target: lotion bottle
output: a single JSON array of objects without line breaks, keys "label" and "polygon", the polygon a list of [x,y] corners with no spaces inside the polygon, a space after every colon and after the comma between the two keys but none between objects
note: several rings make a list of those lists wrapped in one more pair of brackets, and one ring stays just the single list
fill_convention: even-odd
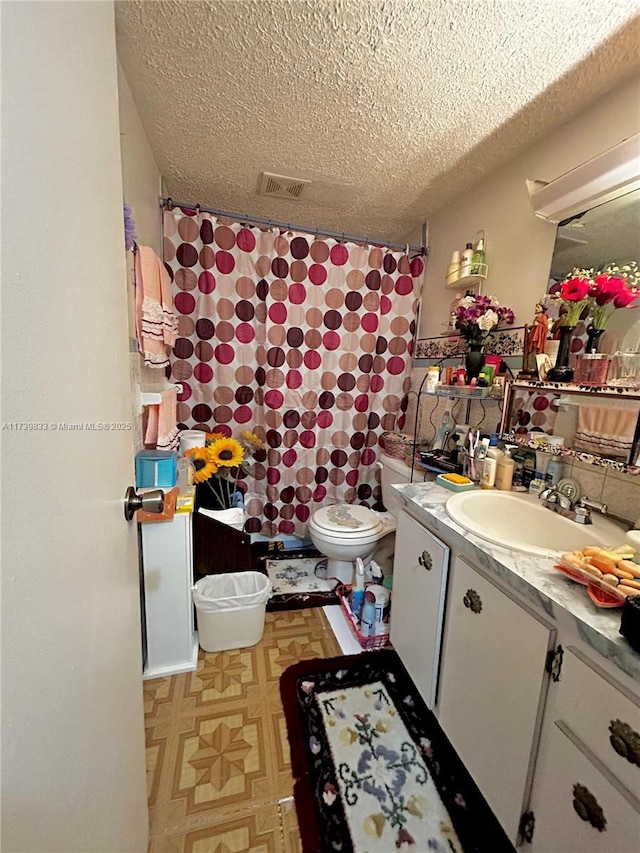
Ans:
[{"label": "lotion bottle", "polygon": [[495,459],[490,456],[486,456],[484,460],[481,484],[481,488],[486,489],[490,489],[494,488],[497,467]]},{"label": "lotion bottle", "polygon": [[473,255],[474,252],[472,243],[467,243],[465,249],[461,254],[460,277],[461,279],[470,275]]},{"label": "lotion bottle", "polygon": [[515,462],[511,457],[511,453],[512,447],[507,445],[502,456],[498,459],[497,464],[495,483],[495,487],[500,490],[510,491],[512,486],[513,474],[515,466]]}]

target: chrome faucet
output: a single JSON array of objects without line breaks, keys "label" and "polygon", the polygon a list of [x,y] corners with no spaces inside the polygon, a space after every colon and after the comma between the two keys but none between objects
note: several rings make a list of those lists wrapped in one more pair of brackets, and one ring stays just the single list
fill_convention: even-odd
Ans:
[{"label": "chrome faucet", "polygon": [[566,495],[559,491],[555,485],[546,488],[540,493],[539,498],[546,507],[577,523],[585,525],[592,524],[591,509],[603,514],[607,514],[607,505],[597,501],[593,501],[585,496],[574,502]]},{"label": "chrome faucet", "polygon": [[544,506],[555,511],[563,510],[566,511],[571,511],[573,507],[571,500],[556,488],[558,487],[554,485],[544,489],[539,495],[539,499],[542,501]]},{"label": "chrome faucet", "polygon": [[591,510],[599,512],[603,515],[607,515],[607,504],[589,499],[587,496],[583,496],[576,502],[575,509],[576,516],[575,520],[579,523],[586,524],[592,524],[591,514]]}]

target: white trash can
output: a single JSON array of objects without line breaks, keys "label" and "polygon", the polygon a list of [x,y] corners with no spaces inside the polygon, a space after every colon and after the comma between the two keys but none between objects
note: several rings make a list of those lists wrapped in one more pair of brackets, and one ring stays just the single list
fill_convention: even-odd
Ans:
[{"label": "white trash can", "polygon": [[225,573],[209,575],[198,581],[192,588],[192,598],[196,608],[199,643],[203,650],[212,652],[253,646],[261,640],[264,630],[266,603],[271,594],[271,583],[267,576],[259,572],[247,572]]}]

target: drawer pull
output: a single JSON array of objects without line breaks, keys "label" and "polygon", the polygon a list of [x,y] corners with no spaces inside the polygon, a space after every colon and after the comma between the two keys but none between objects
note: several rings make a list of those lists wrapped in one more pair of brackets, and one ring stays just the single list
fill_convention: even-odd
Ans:
[{"label": "drawer pull", "polygon": [[581,819],[589,823],[601,832],[606,830],[607,821],[604,816],[602,809],[593,795],[586,787],[576,782],[573,788],[573,808]]},{"label": "drawer pull", "polygon": [[474,613],[480,613],[482,610],[482,603],[480,597],[476,591],[472,589],[468,589],[463,599],[464,606],[469,609]]},{"label": "drawer pull", "polygon": [[433,562],[431,554],[426,550],[418,557],[418,562],[425,570],[430,571],[433,567]]},{"label": "drawer pull", "polygon": [[640,767],[640,734],[632,729],[628,724],[617,719],[611,721],[609,728],[611,734],[609,739],[612,746],[615,751],[629,762]]}]

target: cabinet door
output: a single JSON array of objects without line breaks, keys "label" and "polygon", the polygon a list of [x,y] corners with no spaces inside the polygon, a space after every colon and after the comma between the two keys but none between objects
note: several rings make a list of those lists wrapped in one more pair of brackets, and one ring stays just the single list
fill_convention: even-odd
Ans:
[{"label": "cabinet door", "polygon": [[462,560],[456,556],[452,562],[447,603],[439,703],[436,712],[439,722],[511,840],[515,842],[521,815],[529,793],[531,774],[530,766],[537,746],[541,714],[549,679],[545,671],[547,653],[555,638],[555,631],[512,600]]},{"label": "cabinet door", "polygon": [[445,593],[449,559],[449,548],[406,513],[401,512],[399,517],[395,544],[391,622],[391,641],[429,709],[433,709],[436,701]]},{"label": "cabinet door", "polygon": [[176,514],[172,521],[146,524],[141,525],[147,638],[147,663],[144,678],[158,677],[195,669],[197,662],[197,639],[194,634],[193,604],[191,599],[192,571],[191,514]]},{"label": "cabinet door", "polygon": [[633,807],[622,786],[617,785],[614,778],[601,766],[597,767],[589,760],[588,751],[563,723],[554,723],[544,750],[544,758],[536,772],[533,795],[534,815],[533,850],[537,853],[634,853],[640,848],[640,815]]}]

